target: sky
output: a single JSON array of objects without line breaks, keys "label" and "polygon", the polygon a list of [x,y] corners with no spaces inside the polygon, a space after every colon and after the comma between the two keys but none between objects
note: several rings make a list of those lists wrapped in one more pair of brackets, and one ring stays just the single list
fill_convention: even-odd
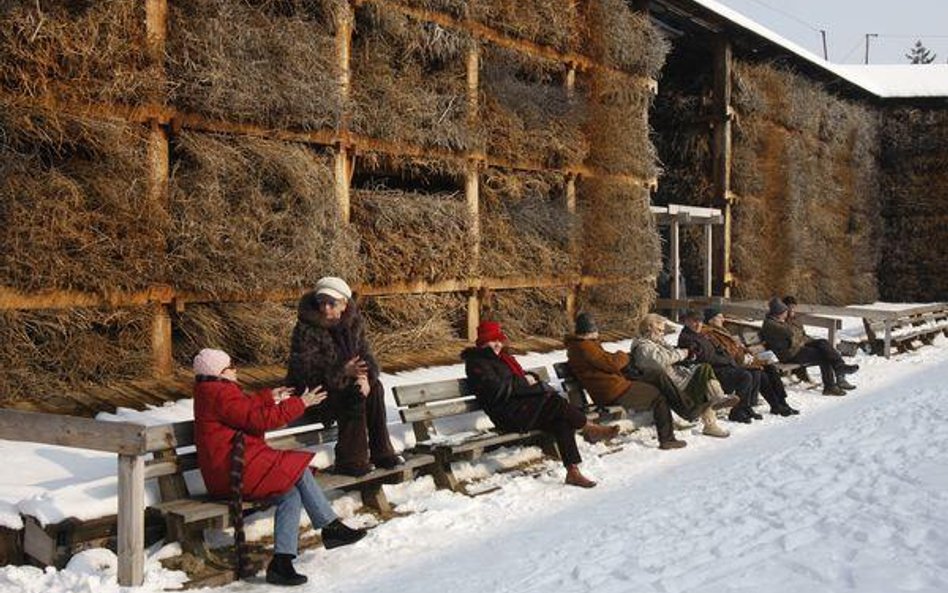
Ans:
[{"label": "sky", "polygon": [[818,55],[823,56],[820,29],[826,30],[829,60],[838,63],[863,63],[865,58],[865,34],[879,34],[869,40],[869,61],[873,64],[903,64],[909,62],[904,56],[919,38],[927,48],[937,54],[935,63],[945,63],[948,58],[948,0],[717,0]]}]

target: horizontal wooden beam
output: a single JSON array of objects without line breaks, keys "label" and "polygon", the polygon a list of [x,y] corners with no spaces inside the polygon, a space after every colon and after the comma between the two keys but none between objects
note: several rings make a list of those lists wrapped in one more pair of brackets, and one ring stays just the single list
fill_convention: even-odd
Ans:
[{"label": "horizontal wooden beam", "polygon": [[63,415],[0,409],[0,439],[94,450],[129,455],[139,455],[146,451],[146,426],[122,422],[110,422],[78,417]]}]

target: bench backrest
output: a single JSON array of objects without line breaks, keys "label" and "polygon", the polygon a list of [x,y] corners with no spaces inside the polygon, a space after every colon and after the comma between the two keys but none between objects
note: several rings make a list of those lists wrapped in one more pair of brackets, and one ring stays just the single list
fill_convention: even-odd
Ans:
[{"label": "bench backrest", "polygon": [[554,370],[558,378],[562,379],[562,386],[570,403],[582,409],[592,403],[578,378],[574,375],[567,362],[554,363]]}]

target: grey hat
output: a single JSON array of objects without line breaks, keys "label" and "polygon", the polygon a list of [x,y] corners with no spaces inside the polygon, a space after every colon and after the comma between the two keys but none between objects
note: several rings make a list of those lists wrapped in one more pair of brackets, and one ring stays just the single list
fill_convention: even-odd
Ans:
[{"label": "grey hat", "polygon": [[704,309],[703,315],[703,319],[704,323],[708,323],[712,319],[723,313],[718,307],[709,307]]},{"label": "grey hat", "polygon": [[787,311],[788,311],[788,307],[777,297],[772,297],[768,303],[769,314],[773,316],[779,315]]},{"label": "grey hat", "polygon": [[587,334],[597,332],[598,328],[593,317],[590,313],[584,312],[577,315],[575,326],[575,331],[577,335]]}]

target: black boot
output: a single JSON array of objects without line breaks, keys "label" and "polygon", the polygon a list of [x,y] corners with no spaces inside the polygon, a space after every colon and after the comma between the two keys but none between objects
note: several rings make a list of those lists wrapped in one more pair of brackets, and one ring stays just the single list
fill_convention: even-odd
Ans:
[{"label": "black boot", "polygon": [[733,422],[738,422],[750,424],[752,422],[752,418],[749,414],[747,408],[743,407],[735,407],[729,412],[728,419]]},{"label": "black boot", "polygon": [[837,375],[846,375],[854,373],[859,370],[859,365],[853,364],[848,364],[842,363],[833,368]]},{"label": "black boot", "polygon": [[322,528],[321,533],[323,544],[326,549],[330,549],[354,543],[363,538],[367,533],[365,529],[352,529],[337,519]]},{"label": "black boot", "polygon": [[852,390],[856,388],[856,386],[849,383],[846,379],[844,375],[837,373],[837,386],[845,390]]},{"label": "black boot", "polygon": [[292,562],[294,556],[289,554],[278,554],[273,556],[266,570],[266,582],[270,584],[284,586],[296,586],[301,585],[307,582],[307,577],[296,572]]}]

